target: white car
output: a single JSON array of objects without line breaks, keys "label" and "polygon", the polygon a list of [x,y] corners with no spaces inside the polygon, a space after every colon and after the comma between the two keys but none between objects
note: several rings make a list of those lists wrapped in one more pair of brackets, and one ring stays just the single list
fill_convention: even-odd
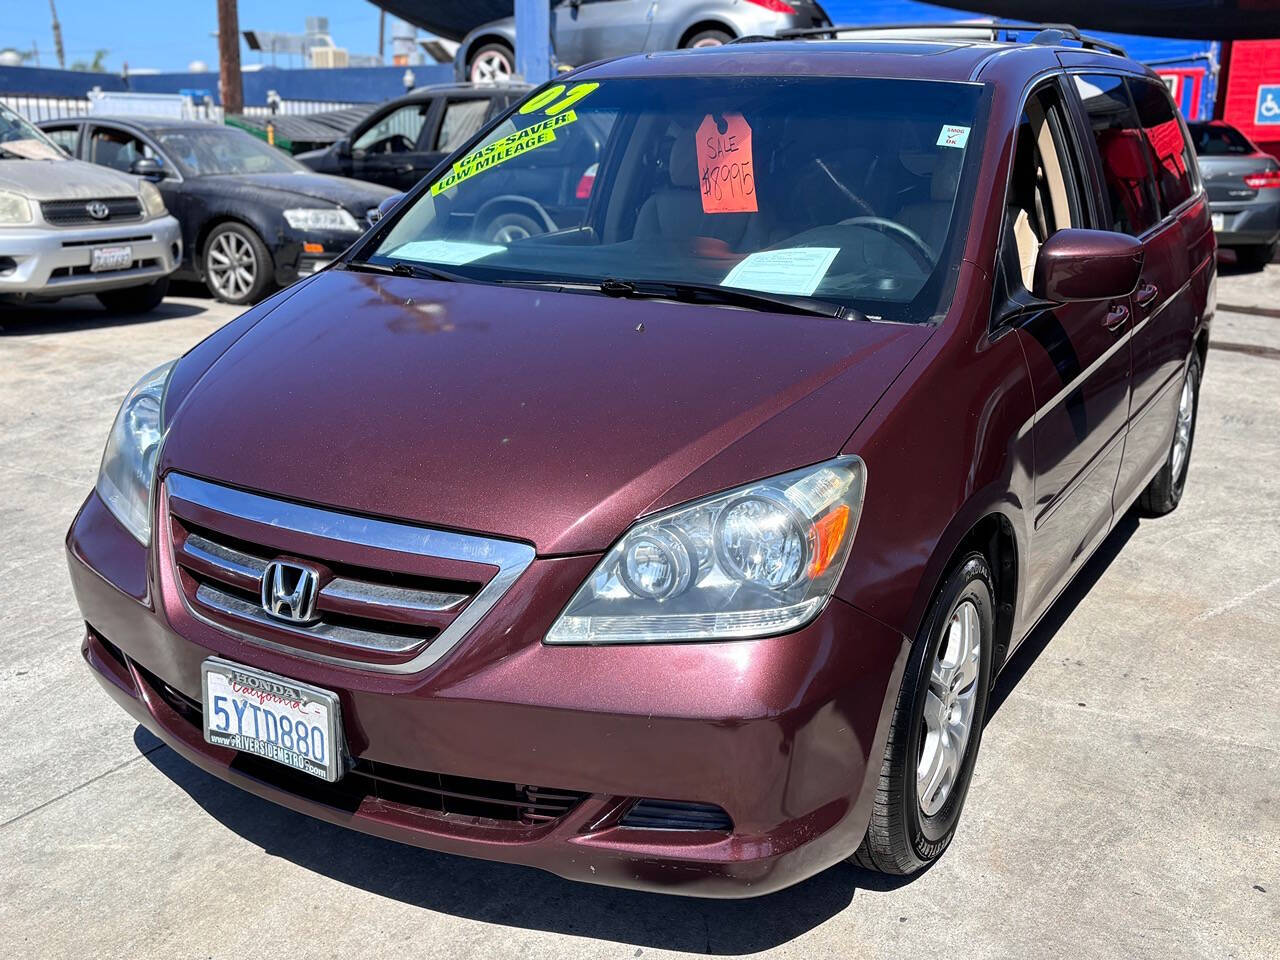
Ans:
[{"label": "white car", "polygon": [[145,312],[159,304],[167,292],[168,278],[182,260],[182,242],[179,224],[166,210],[159,191],[149,182],[69,158],[58,146],[20,116],[0,104],[0,299],[51,300],[70,295],[95,294],[106,309],[118,312]]}]

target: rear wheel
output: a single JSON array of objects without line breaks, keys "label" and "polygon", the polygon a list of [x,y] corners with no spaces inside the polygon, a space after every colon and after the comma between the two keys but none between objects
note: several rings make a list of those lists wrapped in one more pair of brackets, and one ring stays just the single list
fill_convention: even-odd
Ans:
[{"label": "rear wheel", "polygon": [[486,241],[494,243],[508,244],[546,232],[542,225],[526,214],[515,212],[508,212],[497,215],[486,226],[483,232]]},{"label": "rear wheel", "polygon": [[272,280],[273,268],[271,256],[264,243],[254,230],[240,223],[225,223],[214,229],[206,241],[203,256],[204,278],[211,293],[221,301],[238,305],[255,303],[265,294]]},{"label": "rear wheel", "polygon": [[699,32],[688,38],[683,47],[688,48],[711,47],[727,44],[733,39],[732,35],[726,31],[714,29],[708,29]]},{"label": "rear wheel", "polygon": [[1245,269],[1262,270],[1275,258],[1277,251],[1277,243],[1266,245],[1259,245],[1243,246],[1234,248],[1238,263]]},{"label": "rear wheel", "polygon": [[947,577],[913,647],[898,698],[881,767],[872,818],[853,862],[867,869],[893,875],[913,874],[940,856],[952,839],[966,795],[985,720],[994,646],[994,597],[990,572],[985,558],[977,552],[965,556]]},{"label": "rear wheel", "polygon": [[1147,516],[1160,516],[1169,513],[1178,506],[1184,491],[1194,437],[1201,375],[1199,356],[1193,353],[1184,376],[1175,421],[1174,435],[1165,463],[1140,496],[1139,507]]},{"label": "rear wheel", "polygon": [[159,305],[167,294],[169,286],[169,279],[165,277],[152,283],[140,286],[102,292],[97,295],[97,299],[106,310],[114,314],[147,313]]},{"label": "rear wheel", "polygon": [[514,55],[512,49],[501,43],[488,43],[479,48],[473,55],[468,65],[468,79],[474,83],[501,83],[509,81],[514,71]]}]

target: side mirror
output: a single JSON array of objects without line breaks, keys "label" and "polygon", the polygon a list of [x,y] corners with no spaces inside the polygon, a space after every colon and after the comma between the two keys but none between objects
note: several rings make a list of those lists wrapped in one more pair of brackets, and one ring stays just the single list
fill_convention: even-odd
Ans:
[{"label": "side mirror", "polygon": [[405,193],[397,193],[388,197],[381,202],[376,209],[376,217],[371,217],[372,223],[377,223],[391,211],[404,197]]},{"label": "side mirror", "polygon": [[154,158],[147,158],[143,157],[134,161],[131,166],[131,173],[153,182],[166,179],[168,174],[161,162]]},{"label": "side mirror", "polygon": [[335,151],[338,157],[343,158],[350,157],[352,152],[351,147],[351,142],[349,138],[344,138],[336,142],[335,147]]},{"label": "side mirror", "polygon": [[1114,232],[1084,229],[1063,229],[1050,236],[1040,248],[1035,265],[1031,293],[1037,299],[1054,303],[1106,300],[1125,297],[1132,293],[1139,280],[1145,253],[1141,242],[1130,236]]}]

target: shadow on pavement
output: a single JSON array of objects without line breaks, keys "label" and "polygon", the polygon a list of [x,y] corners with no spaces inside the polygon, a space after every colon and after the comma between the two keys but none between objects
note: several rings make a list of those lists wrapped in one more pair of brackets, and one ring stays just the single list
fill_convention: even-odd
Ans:
[{"label": "shadow on pavement", "polygon": [[193,316],[208,312],[204,306],[167,300],[146,314],[114,314],[100,307],[92,299],[79,298],[72,304],[0,304],[0,336],[50,335],[94,328],[125,326]]},{"label": "shadow on pavement", "polygon": [[754,953],[789,942],[845,909],[858,890],[886,891],[902,885],[843,863],[794,887],[762,898],[737,901],[710,900],[630,891],[574,882],[531,868],[440,854],[361,834],[295,813],[216,779],[178,756],[140,725],[133,736],[137,748],[154,767],[227,828],[268,853],[345,884],[427,910],[485,923],[613,941],[644,948],[733,956]]},{"label": "shadow on pavement", "polygon": [[[762,898],[739,901],[697,899],[629,891],[572,882],[532,868],[469,859],[426,851],[337,827],[288,810],[226,784],[182,759],[140,725],[134,736],[136,748],[157,769],[224,826],[271,855],[368,892],[433,911],[481,922],[611,941],[639,947],[728,956],[751,954],[784,944],[825,922],[848,906],[858,891],[888,892],[915,878],[891,879],[842,863],[796,886]],[[1015,654],[993,690],[991,714],[999,708],[1139,526],[1133,511],[1124,517]]]}]

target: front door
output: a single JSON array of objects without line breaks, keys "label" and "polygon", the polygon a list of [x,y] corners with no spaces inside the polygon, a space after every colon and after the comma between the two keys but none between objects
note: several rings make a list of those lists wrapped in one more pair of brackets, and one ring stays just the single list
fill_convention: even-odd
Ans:
[{"label": "front door", "polygon": [[[1027,595],[1030,620],[1034,622],[1109,530],[1112,520],[1112,496],[1121,463],[1129,403],[1131,306],[1127,297],[1116,300],[1069,303],[1031,314],[1015,329],[1029,370],[1036,408],[1031,430],[1034,455],[1034,529],[1029,551]],[[1082,155],[1076,147],[1060,86],[1050,81],[1029,97],[1019,128],[1010,185],[1001,262],[1007,284],[1029,288],[1039,245],[1059,228],[1095,226],[1093,209],[1084,200]]]},{"label": "front door", "polygon": [[437,104],[435,100],[414,100],[390,108],[375,116],[353,135],[351,145],[351,176],[406,192],[430,169],[430,158],[425,155],[427,150],[423,142],[432,130],[432,116]]}]

